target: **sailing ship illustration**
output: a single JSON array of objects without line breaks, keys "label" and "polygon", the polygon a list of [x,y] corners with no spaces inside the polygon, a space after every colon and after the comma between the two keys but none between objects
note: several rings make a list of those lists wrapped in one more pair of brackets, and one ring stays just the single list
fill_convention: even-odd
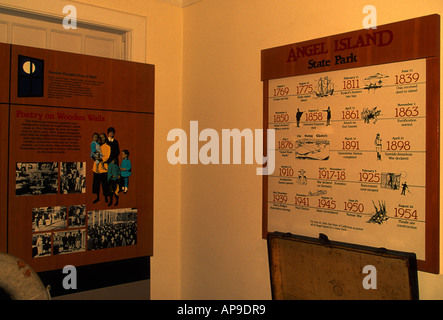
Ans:
[{"label": "sailing ship illustration", "polygon": [[386,76],[380,73],[376,73],[376,74],[370,76],[364,79],[365,84],[364,89],[368,89],[368,93],[372,88],[375,92],[375,90],[382,87],[384,83],[383,84],[383,79],[388,77],[390,76]]},{"label": "sailing ship illustration", "polygon": [[317,97],[325,97],[333,94],[334,90],[334,83],[332,83],[332,81],[329,77],[325,76],[325,77],[320,78],[317,83],[316,90],[315,88],[315,93]]}]

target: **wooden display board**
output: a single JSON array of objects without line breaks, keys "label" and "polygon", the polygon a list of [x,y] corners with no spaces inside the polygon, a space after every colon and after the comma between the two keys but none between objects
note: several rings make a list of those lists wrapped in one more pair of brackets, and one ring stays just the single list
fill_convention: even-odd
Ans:
[{"label": "wooden display board", "polygon": [[[13,45],[0,44],[0,65],[3,71],[0,76],[1,167],[0,178],[0,249],[20,258],[38,272],[60,269],[67,265],[80,266],[150,256],[153,252],[153,165],[154,121],[154,66],[130,62]],[[113,143],[110,132],[115,131]],[[128,180],[127,192],[123,188]],[[98,133],[98,140],[93,136]]]},{"label": "wooden display board", "polygon": [[263,239],[270,232],[277,231],[312,237],[324,232],[333,240],[413,253],[417,255],[419,270],[439,274],[439,248],[440,106],[440,19],[438,14],[380,26],[375,29],[356,31],[264,50],[262,52],[262,79],[264,86],[264,129],[275,129],[275,151],[275,167],[274,174],[263,177]]},{"label": "wooden display board", "polygon": [[[416,254],[385,250],[364,246],[359,246],[342,243],[331,242],[326,238],[317,239],[279,233],[268,233],[268,249],[271,281],[272,297],[276,300],[418,300],[419,296],[416,258]],[[373,272],[371,281],[364,277]],[[373,267],[372,272],[366,271]],[[371,287],[367,287],[370,282]]]}]

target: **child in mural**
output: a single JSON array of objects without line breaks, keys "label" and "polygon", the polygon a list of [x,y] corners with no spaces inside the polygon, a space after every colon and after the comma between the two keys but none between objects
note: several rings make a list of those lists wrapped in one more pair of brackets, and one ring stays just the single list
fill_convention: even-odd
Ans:
[{"label": "child in mural", "polygon": [[101,152],[101,149],[99,141],[99,137],[98,133],[94,133],[92,137],[93,140],[90,147],[91,149],[90,154],[90,158],[95,160],[98,165],[100,161],[100,160],[103,156]]},{"label": "child in mural", "polygon": [[127,150],[123,150],[122,153],[122,162],[120,168],[123,185],[122,188],[123,192],[125,193],[128,191],[129,179],[132,173],[131,166],[131,162],[129,159],[129,151]]},{"label": "child in mural", "polygon": [[120,173],[121,175],[120,170],[117,164],[118,160],[114,157],[111,162],[112,163],[109,163],[107,172],[110,196],[110,200],[109,201],[108,206],[111,206],[113,202],[113,198],[115,195],[116,203],[115,201],[115,206],[117,206],[119,197],[118,195],[120,187],[119,188]]}]

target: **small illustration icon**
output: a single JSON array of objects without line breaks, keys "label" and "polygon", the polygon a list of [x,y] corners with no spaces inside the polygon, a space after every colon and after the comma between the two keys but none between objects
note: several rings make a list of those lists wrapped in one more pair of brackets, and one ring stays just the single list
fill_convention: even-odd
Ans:
[{"label": "small illustration icon", "polygon": [[304,138],[302,139],[296,140],[295,153],[295,157],[298,159],[322,160],[328,160],[330,155],[329,147],[330,143],[327,139],[320,139]]},{"label": "small illustration icon", "polygon": [[381,110],[377,110],[378,107],[375,107],[371,109],[367,108],[364,108],[361,115],[364,121],[364,123],[369,123],[372,121],[373,125],[374,124],[378,121],[378,117],[381,115]]},{"label": "small illustration icon", "polygon": [[382,173],[381,176],[381,187],[387,189],[395,190],[399,190],[400,188],[401,182],[401,178],[402,174],[396,173]]},{"label": "small illustration icon", "polygon": [[329,126],[331,123],[331,109],[329,105],[328,108],[326,110],[322,110],[325,111],[327,113],[327,117],[326,126]]},{"label": "small illustration icon", "polygon": [[314,192],[309,191],[307,196],[320,196],[328,193],[327,192],[326,190],[318,190]]},{"label": "small illustration icon", "polygon": [[305,175],[306,171],[304,169],[300,169],[298,172],[298,177],[297,175],[296,181],[297,183],[302,185],[306,185],[308,181],[307,182],[307,177]]},{"label": "small illustration icon", "polygon": [[18,55],[18,76],[17,97],[43,97],[44,79],[44,60],[34,58]]},{"label": "small illustration icon", "polygon": [[406,191],[408,191],[410,194],[409,185],[408,187],[406,180],[403,184],[402,182],[402,188],[401,195],[406,195]]},{"label": "small illustration icon", "polygon": [[371,89],[373,89],[375,93],[375,90],[382,87],[383,85],[383,79],[388,77],[390,76],[386,76],[380,73],[376,73],[376,74],[370,76],[364,79],[365,83],[364,89],[368,89],[368,93]]},{"label": "small illustration icon", "polygon": [[377,160],[381,160],[382,144],[382,139],[380,137],[380,133],[377,133],[376,136],[374,143],[375,143],[377,156]]},{"label": "small illustration icon", "polygon": [[303,111],[300,111],[298,107],[297,110],[296,117],[297,127],[299,127],[301,118],[303,113]]},{"label": "small illustration icon", "polygon": [[373,205],[375,209],[375,213],[372,216],[368,221],[368,223],[374,223],[381,224],[385,221],[389,219],[389,218],[387,215],[386,205],[385,201],[378,201],[378,207],[372,200]]},{"label": "small illustration icon", "polygon": [[315,92],[316,96],[321,98],[322,97],[326,97],[333,94],[334,90],[334,85],[329,77],[326,76],[319,79],[317,85]]}]

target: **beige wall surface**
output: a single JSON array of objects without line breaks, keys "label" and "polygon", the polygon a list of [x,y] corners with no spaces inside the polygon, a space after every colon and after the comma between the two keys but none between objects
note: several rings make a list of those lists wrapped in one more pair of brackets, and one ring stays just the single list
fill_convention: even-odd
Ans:
[{"label": "beige wall surface", "polygon": [[[256,165],[170,165],[167,160],[167,150],[172,143],[165,140],[170,129],[182,128],[189,133],[189,121],[198,120],[199,129],[212,128],[220,133],[222,129],[257,129],[262,127],[262,84],[260,80],[260,50],[349,31],[361,29],[364,16],[362,9],[369,2],[360,0],[335,1],[279,0],[204,0],[183,8],[152,0],[82,0],[78,2],[144,16],[147,20],[146,62],[156,66],[154,234],[154,255],[151,261],[151,299],[271,299],[266,241],[261,238],[261,177],[256,175]],[[443,15],[443,2],[439,0],[395,0],[389,1],[375,0],[369,3],[377,7],[378,25],[436,13]],[[443,275],[419,274],[420,298],[425,299],[443,299]]]}]

